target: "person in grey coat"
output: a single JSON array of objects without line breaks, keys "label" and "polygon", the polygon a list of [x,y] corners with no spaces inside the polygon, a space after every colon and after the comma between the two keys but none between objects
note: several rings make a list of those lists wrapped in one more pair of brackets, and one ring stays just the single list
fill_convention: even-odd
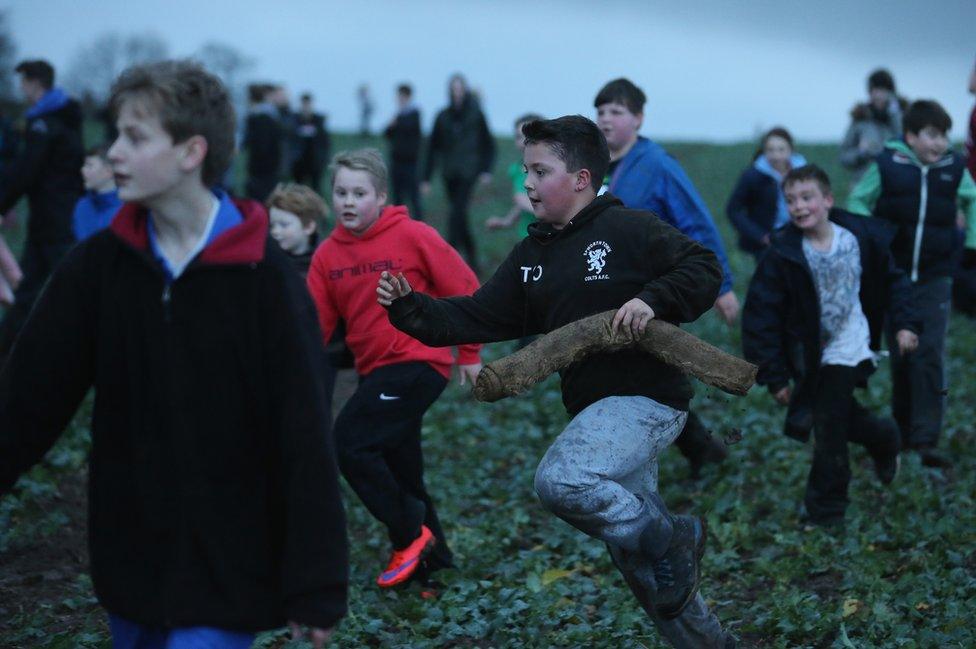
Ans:
[{"label": "person in grey coat", "polygon": [[851,123],[846,132],[840,147],[840,163],[852,172],[852,185],[857,182],[873,159],[883,150],[885,143],[888,139],[902,137],[902,115],[907,107],[907,101],[897,95],[895,82],[890,72],[884,69],[877,69],[868,76],[868,86],[869,102],[856,104],[851,111]]}]

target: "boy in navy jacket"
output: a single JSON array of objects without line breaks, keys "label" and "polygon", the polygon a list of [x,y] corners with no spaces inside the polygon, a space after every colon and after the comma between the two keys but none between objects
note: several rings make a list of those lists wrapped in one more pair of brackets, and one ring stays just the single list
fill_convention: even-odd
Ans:
[{"label": "boy in navy jacket", "polygon": [[872,372],[886,314],[896,329],[899,352],[907,355],[917,346],[919,326],[911,305],[909,280],[895,264],[889,249],[892,233],[884,224],[866,220],[834,208],[829,178],[818,166],[808,165],[788,172],[783,184],[792,222],[773,234],[771,246],[761,258],[749,288],[743,315],[743,347],[747,359],[759,366],[757,381],[767,387],[779,403],[789,406],[785,433],[803,442],[814,432],[814,456],[805,494],[806,520],[815,524],[834,525],[843,521],[848,501],[848,441],[866,446],[873,459],[879,479],[886,484],[894,479],[898,464],[899,434],[893,421],[872,416],[854,399],[853,392]]},{"label": "boy in navy jacket", "polygon": [[47,284],[0,375],[0,494],[10,490],[19,475],[43,457],[90,388],[94,387],[89,505],[91,568],[96,596],[108,611],[114,646],[134,649],[199,647],[249,648],[257,631],[291,623],[310,626],[318,648],[346,610],[347,546],[322,378],[323,364],[314,308],[289,260],[268,236],[268,217],[263,207],[210,189],[227,169],[234,149],[234,114],[228,93],[219,80],[191,62],[162,62],[128,69],[117,80],[110,95],[120,134],[109,152],[121,198],[127,202],[110,226],[73,248]]},{"label": "boy in navy jacket", "polygon": [[[596,196],[610,159],[605,138],[594,123],[578,115],[525,124],[526,189],[538,221],[529,226],[529,236],[516,246],[491,279],[470,297],[435,298],[413,291],[404,276],[384,272],[377,291],[393,325],[430,346],[505,340],[546,333],[566,324],[609,309],[618,310],[612,325],[637,334],[655,317],[676,323],[693,321],[714,304],[722,274],[714,254],[648,212],[628,209],[612,195]],[[634,348],[616,352],[593,354],[561,371],[563,402],[573,419],[546,453],[536,473],[535,488],[544,506],[577,529],[606,543],[629,585],[664,637],[676,647],[723,648],[729,640],[697,591],[706,536],[703,518],[671,514],[657,492],[657,459],[685,425],[692,386],[681,372]]]}]

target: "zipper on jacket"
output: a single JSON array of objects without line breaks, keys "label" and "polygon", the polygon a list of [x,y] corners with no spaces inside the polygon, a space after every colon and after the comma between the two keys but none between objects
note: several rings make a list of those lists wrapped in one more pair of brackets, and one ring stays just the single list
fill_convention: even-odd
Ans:
[{"label": "zipper on jacket", "polygon": [[171,323],[171,283],[165,282],[161,298],[164,316],[164,321],[167,325]]},{"label": "zipper on jacket", "polygon": [[918,268],[920,255],[920,251],[924,229],[924,225],[927,208],[927,175],[929,168],[926,164],[920,168],[921,174],[920,205],[913,246],[912,269],[910,278],[913,283],[918,282]]}]

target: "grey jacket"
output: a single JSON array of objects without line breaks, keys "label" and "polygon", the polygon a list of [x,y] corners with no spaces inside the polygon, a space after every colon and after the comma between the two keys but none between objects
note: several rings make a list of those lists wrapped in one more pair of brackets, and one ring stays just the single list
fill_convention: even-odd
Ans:
[{"label": "grey jacket", "polygon": [[840,163],[852,171],[852,183],[856,183],[871,162],[883,149],[887,140],[902,137],[902,116],[907,103],[904,99],[898,98],[889,104],[887,120],[880,120],[873,112],[869,104],[857,104],[851,111],[852,121],[846,132],[840,147]]}]

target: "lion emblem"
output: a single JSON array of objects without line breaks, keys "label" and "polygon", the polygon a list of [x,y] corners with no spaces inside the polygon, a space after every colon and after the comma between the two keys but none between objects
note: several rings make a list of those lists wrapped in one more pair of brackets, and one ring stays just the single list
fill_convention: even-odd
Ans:
[{"label": "lion emblem", "polygon": [[588,271],[593,272],[597,274],[601,273],[606,263],[605,258],[608,251],[604,248],[600,247],[595,249],[587,250],[586,252],[588,267]]}]

